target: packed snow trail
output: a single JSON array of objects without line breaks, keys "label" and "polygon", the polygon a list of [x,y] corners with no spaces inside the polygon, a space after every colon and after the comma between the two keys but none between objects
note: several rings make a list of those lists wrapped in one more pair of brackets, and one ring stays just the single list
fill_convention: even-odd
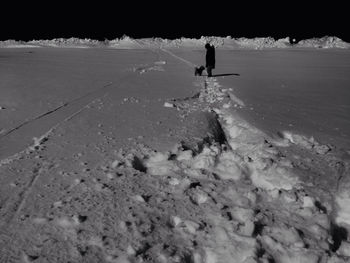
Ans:
[{"label": "packed snow trail", "polygon": [[167,50],[163,48],[161,48],[162,51],[167,53],[176,58],[187,64],[189,66],[193,68],[196,66],[196,65],[189,61],[176,55],[168,50]]}]

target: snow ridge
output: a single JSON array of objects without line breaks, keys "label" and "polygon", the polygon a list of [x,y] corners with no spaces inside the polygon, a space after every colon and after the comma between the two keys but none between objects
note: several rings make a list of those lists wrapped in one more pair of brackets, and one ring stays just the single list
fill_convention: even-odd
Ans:
[{"label": "snow ridge", "polygon": [[32,40],[27,42],[12,40],[0,41],[0,47],[5,48],[43,47],[54,47],[77,48],[108,48],[127,49],[150,48],[189,48],[193,49],[198,48],[202,49],[205,43],[209,42],[218,47],[225,49],[257,49],[280,48],[337,48],[346,49],[350,48],[350,44],[335,36],[325,36],[321,38],[315,38],[302,40],[292,45],[289,37],[278,39],[277,40],[271,37],[243,38],[233,38],[230,36],[225,37],[203,36],[199,39],[191,38],[181,38],[172,40],[160,38],[152,38],[134,39],[125,35],[122,38],[118,38],[111,40],[100,41],[86,38],[85,39],[73,38],[57,38],[50,40]]}]

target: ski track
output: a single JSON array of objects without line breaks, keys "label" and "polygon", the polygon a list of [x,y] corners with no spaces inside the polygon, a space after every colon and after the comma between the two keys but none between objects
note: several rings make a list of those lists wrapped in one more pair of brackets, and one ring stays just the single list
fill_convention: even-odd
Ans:
[{"label": "ski track", "polygon": [[9,135],[15,131],[18,130],[25,125],[37,120],[39,120],[41,118],[53,113],[57,111],[63,107],[67,106],[70,103],[64,103],[64,104],[54,109],[44,113],[40,115],[29,120],[27,120],[19,125],[3,133],[0,137],[0,139],[1,139]]},{"label": "ski track", "polygon": [[20,212],[26,201],[28,197],[31,192],[33,187],[39,178],[42,171],[42,168],[36,168],[32,171],[33,175],[30,178],[27,184],[17,196],[12,199],[11,198],[11,203],[9,203],[9,207],[5,207],[5,215],[3,215],[3,222],[5,226],[6,228],[8,224],[10,224],[13,219],[17,217],[18,213]]},{"label": "ski track", "polygon": [[[93,91],[88,93],[80,97],[64,103],[56,108],[48,111],[37,116],[31,119],[27,120],[15,127],[3,133],[0,137],[0,139],[9,135],[13,132],[28,124],[40,119],[46,116],[56,112],[61,109],[70,105],[73,103],[78,101],[92,94],[96,93],[97,89]],[[108,83],[102,87],[102,89],[107,87],[111,85],[113,83]],[[100,90],[99,88],[98,91]]]},{"label": "ski track", "polygon": [[[0,228],[5,228],[17,217],[24,205],[33,188],[38,180],[44,168],[40,167],[41,168],[34,168],[28,182],[18,194],[10,200],[12,202],[7,202],[7,206],[3,209],[4,217],[3,224]],[[63,123],[69,121],[79,114],[85,109],[87,108],[97,100],[105,96],[109,93],[105,93],[103,96],[97,97],[86,105],[66,118],[61,122],[58,123],[44,134],[38,138],[34,138],[34,145],[30,146],[21,152],[0,162],[0,167],[4,164],[8,164],[17,158],[19,158],[23,153],[27,154],[33,151],[39,150],[42,145],[57,128]],[[79,99],[73,100],[75,101]]]},{"label": "ski track", "polygon": [[[25,149],[25,145],[28,144],[28,140],[38,138],[43,138],[43,135],[38,137],[36,134],[32,134],[31,138],[28,138],[28,134],[22,134],[22,129],[28,126],[41,127],[41,122],[43,122],[46,126],[45,121],[47,121],[51,127],[44,127],[49,129],[43,134],[47,134],[46,137],[62,123],[68,121],[85,109],[89,105],[97,99],[104,97],[108,93],[108,89],[113,83],[109,83],[99,88],[80,97],[64,103],[64,104],[54,109],[40,115],[19,125],[16,127],[11,129],[6,133],[0,137],[0,142],[2,142],[2,147],[6,146],[12,151],[11,145],[7,145],[7,138],[11,136],[12,141],[16,141],[16,151],[13,153],[1,152],[1,156],[0,165],[6,164],[10,161],[14,159],[22,153],[27,151],[31,149],[36,146],[30,146]],[[54,120],[57,119],[57,123],[51,124],[50,119]],[[62,111],[65,110],[62,117]],[[63,116],[68,114],[68,117]],[[54,118],[52,116],[56,114]],[[73,114],[71,111],[72,108]]]},{"label": "ski track", "polygon": [[167,50],[163,48],[161,48],[162,51],[167,53],[179,60],[183,62],[189,66],[189,67],[194,68],[196,65],[193,63],[187,60],[176,55],[168,50]]}]

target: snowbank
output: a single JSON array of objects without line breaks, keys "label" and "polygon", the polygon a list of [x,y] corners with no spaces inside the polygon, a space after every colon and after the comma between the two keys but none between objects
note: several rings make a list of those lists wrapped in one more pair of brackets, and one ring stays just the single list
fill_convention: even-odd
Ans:
[{"label": "snowbank", "polygon": [[233,38],[230,36],[225,37],[203,36],[199,39],[191,38],[181,38],[172,40],[160,38],[152,38],[134,39],[124,35],[122,38],[118,38],[111,40],[100,41],[86,38],[82,39],[72,37],[67,39],[63,38],[57,38],[50,40],[33,40],[28,42],[12,40],[0,41],[0,47],[7,48],[36,47],[65,47],[78,48],[101,47],[125,49],[152,48],[189,48],[194,49],[198,48],[202,49],[205,43],[209,42],[222,49],[257,49],[280,48],[288,48],[292,47],[301,48],[340,48],[345,49],[350,48],[350,44],[334,36],[326,36],[322,38],[315,38],[303,40],[294,45],[290,44],[290,38],[288,37],[277,40],[271,37],[243,38]]},{"label": "snowbank", "polygon": [[244,48],[253,49],[275,48],[283,48],[290,47],[291,45],[288,37],[283,39],[275,40],[274,38],[268,37],[266,38],[255,38],[251,39],[245,38],[240,38],[236,40],[236,41],[240,47]]},{"label": "snowbank", "polygon": [[48,40],[34,40],[27,42],[30,45],[38,46],[59,47],[66,47],[83,48],[99,46],[101,46],[103,42],[96,40],[89,39],[69,38],[68,39],[62,38],[54,38],[56,39]]},{"label": "snowbank", "polygon": [[300,47],[319,48],[350,48],[350,44],[344,41],[337,37],[331,36],[326,36],[322,38],[314,38],[305,40],[301,40],[296,46]]}]

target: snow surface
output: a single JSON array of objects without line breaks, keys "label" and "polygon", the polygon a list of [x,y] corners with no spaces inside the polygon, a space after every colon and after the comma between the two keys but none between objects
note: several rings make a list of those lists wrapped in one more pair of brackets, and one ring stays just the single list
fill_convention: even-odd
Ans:
[{"label": "snow surface", "polygon": [[[277,60],[281,69],[280,76],[284,81],[292,75],[288,65],[281,64],[281,53],[259,50],[242,57],[233,56],[230,50],[217,50],[218,62],[230,66],[230,71],[223,71],[219,63],[212,78],[193,76],[193,66],[199,64],[204,54],[187,48],[165,49],[168,45],[181,46],[181,41],[165,44],[163,40],[133,40],[126,37],[123,49],[2,49],[0,55],[0,76],[4,81],[0,87],[1,122],[0,203],[0,262],[178,262],[211,263],[239,262],[243,263],[264,262],[350,262],[350,232],[349,189],[350,153],[348,148],[335,147],[314,136],[297,132],[290,127],[274,134],[242,116],[253,107],[249,96],[239,97],[239,88],[250,82],[238,81],[246,77],[251,80],[264,67],[265,82],[273,86],[272,74],[277,74],[271,57]],[[331,71],[333,83],[347,88],[348,79]],[[273,40],[259,41],[248,43],[249,47],[273,46]],[[67,42],[60,40],[58,46],[83,44],[73,39]],[[297,60],[309,53],[285,53]],[[346,68],[333,63],[329,68],[346,72]],[[338,59],[339,51],[332,51],[327,56]],[[132,44],[139,45],[142,49],[125,49]],[[261,88],[265,89],[263,81],[257,81]],[[220,59],[229,56],[230,62]],[[285,89],[284,94],[294,89]],[[321,53],[310,53],[317,57]],[[270,115],[279,114],[271,110]]]}]

